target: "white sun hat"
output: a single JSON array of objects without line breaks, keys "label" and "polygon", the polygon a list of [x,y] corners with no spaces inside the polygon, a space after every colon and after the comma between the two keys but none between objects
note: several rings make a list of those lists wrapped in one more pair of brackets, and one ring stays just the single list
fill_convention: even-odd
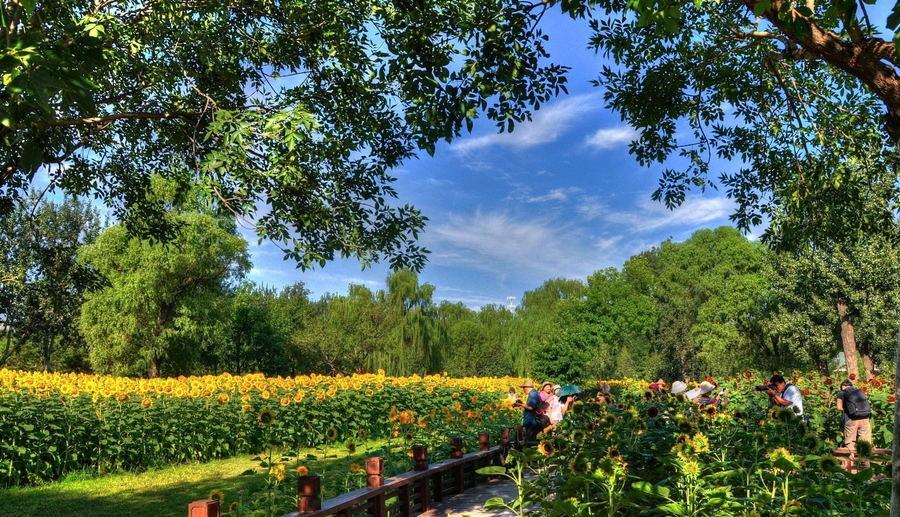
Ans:
[{"label": "white sun hat", "polygon": [[671,388],[671,394],[675,395],[679,394],[685,391],[687,387],[686,383],[682,381],[673,381]]},{"label": "white sun hat", "polygon": [[710,382],[706,381],[703,381],[698,388],[700,390],[700,394],[707,394],[714,390],[716,387],[716,385]]}]

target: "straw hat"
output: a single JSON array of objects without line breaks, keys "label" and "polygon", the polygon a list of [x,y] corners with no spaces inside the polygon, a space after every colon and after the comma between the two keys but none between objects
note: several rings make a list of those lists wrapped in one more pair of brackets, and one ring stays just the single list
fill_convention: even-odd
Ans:
[{"label": "straw hat", "polygon": [[671,394],[675,395],[679,394],[685,391],[687,387],[686,383],[682,381],[673,381],[671,388]]},{"label": "straw hat", "polygon": [[529,379],[529,380],[522,381],[524,382],[519,386],[523,388],[528,387],[532,388],[535,386],[534,385],[533,381]]},{"label": "straw hat", "polygon": [[700,394],[707,394],[714,390],[716,387],[716,385],[710,382],[706,381],[704,381],[698,387]]}]

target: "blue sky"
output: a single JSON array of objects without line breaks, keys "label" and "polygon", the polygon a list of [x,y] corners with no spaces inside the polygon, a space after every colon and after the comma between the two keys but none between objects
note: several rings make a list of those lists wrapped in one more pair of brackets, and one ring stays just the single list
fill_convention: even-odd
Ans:
[{"label": "blue sky", "polygon": [[[535,114],[533,123],[518,126],[512,134],[499,134],[488,120],[476,125],[473,134],[438,148],[434,158],[424,154],[396,171],[399,198],[422,209],[430,220],[421,240],[431,251],[429,262],[419,277],[435,285],[437,300],[460,301],[474,308],[490,303],[505,303],[509,295],[520,301],[523,293],[554,277],[583,278],[597,269],[620,265],[630,256],[670,237],[680,241],[699,228],[726,225],[734,204],[715,191],[691,196],[681,208],[671,212],[649,199],[661,168],[641,168],[626,151],[633,131],[603,106],[602,91],[588,84],[598,73],[603,60],[585,47],[589,36],[586,24],[548,13],[545,29],[551,37],[549,49],[555,61],[571,66],[569,94],[548,104]],[[389,268],[380,264],[363,271],[356,261],[339,260],[317,270],[302,272],[286,261],[274,246],[251,239],[253,269],[248,278],[255,282],[278,287],[302,280],[316,297],[327,292],[345,293],[350,282],[382,289]]]}]

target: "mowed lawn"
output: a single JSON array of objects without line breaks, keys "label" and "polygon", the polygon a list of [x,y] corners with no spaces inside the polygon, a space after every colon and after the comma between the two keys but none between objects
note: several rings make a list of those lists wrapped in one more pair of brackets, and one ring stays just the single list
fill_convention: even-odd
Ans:
[{"label": "mowed lawn", "polygon": [[[225,495],[225,506],[238,499],[242,489],[247,495],[260,491],[265,485],[267,473],[251,455],[203,463],[179,465],[137,473],[118,473],[84,479],[71,476],[58,482],[38,486],[0,489],[0,517],[67,517],[71,516],[112,517],[183,517],[187,515],[187,506],[190,501],[206,498],[212,490],[222,490]],[[330,477],[329,472],[341,476],[350,461],[363,462],[367,450],[384,444],[370,441],[351,458],[344,449],[311,449],[301,453],[314,455],[321,459],[302,461],[311,471]],[[330,497],[337,494],[323,494]]]},{"label": "mowed lawn", "polygon": [[262,474],[242,475],[247,470],[259,466],[249,455],[199,464],[188,464],[140,473],[121,473],[80,480],[72,478],[41,486],[0,490],[0,515],[28,517],[33,516],[75,516],[118,517],[185,516],[187,505],[192,500],[205,498],[212,490],[223,490],[226,495],[226,504],[238,495],[240,490],[259,490],[266,482]]}]

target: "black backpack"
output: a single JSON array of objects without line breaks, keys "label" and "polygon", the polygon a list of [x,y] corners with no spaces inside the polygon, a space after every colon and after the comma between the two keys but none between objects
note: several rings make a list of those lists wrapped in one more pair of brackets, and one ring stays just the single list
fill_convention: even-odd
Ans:
[{"label": "black backpack", "polygon": [[871,410],[869,402],[864,392],[856,387],[850,387],[844,390],[843,400],[844,410],[848,417],[853,420],[869,418],[871,415]]}]

